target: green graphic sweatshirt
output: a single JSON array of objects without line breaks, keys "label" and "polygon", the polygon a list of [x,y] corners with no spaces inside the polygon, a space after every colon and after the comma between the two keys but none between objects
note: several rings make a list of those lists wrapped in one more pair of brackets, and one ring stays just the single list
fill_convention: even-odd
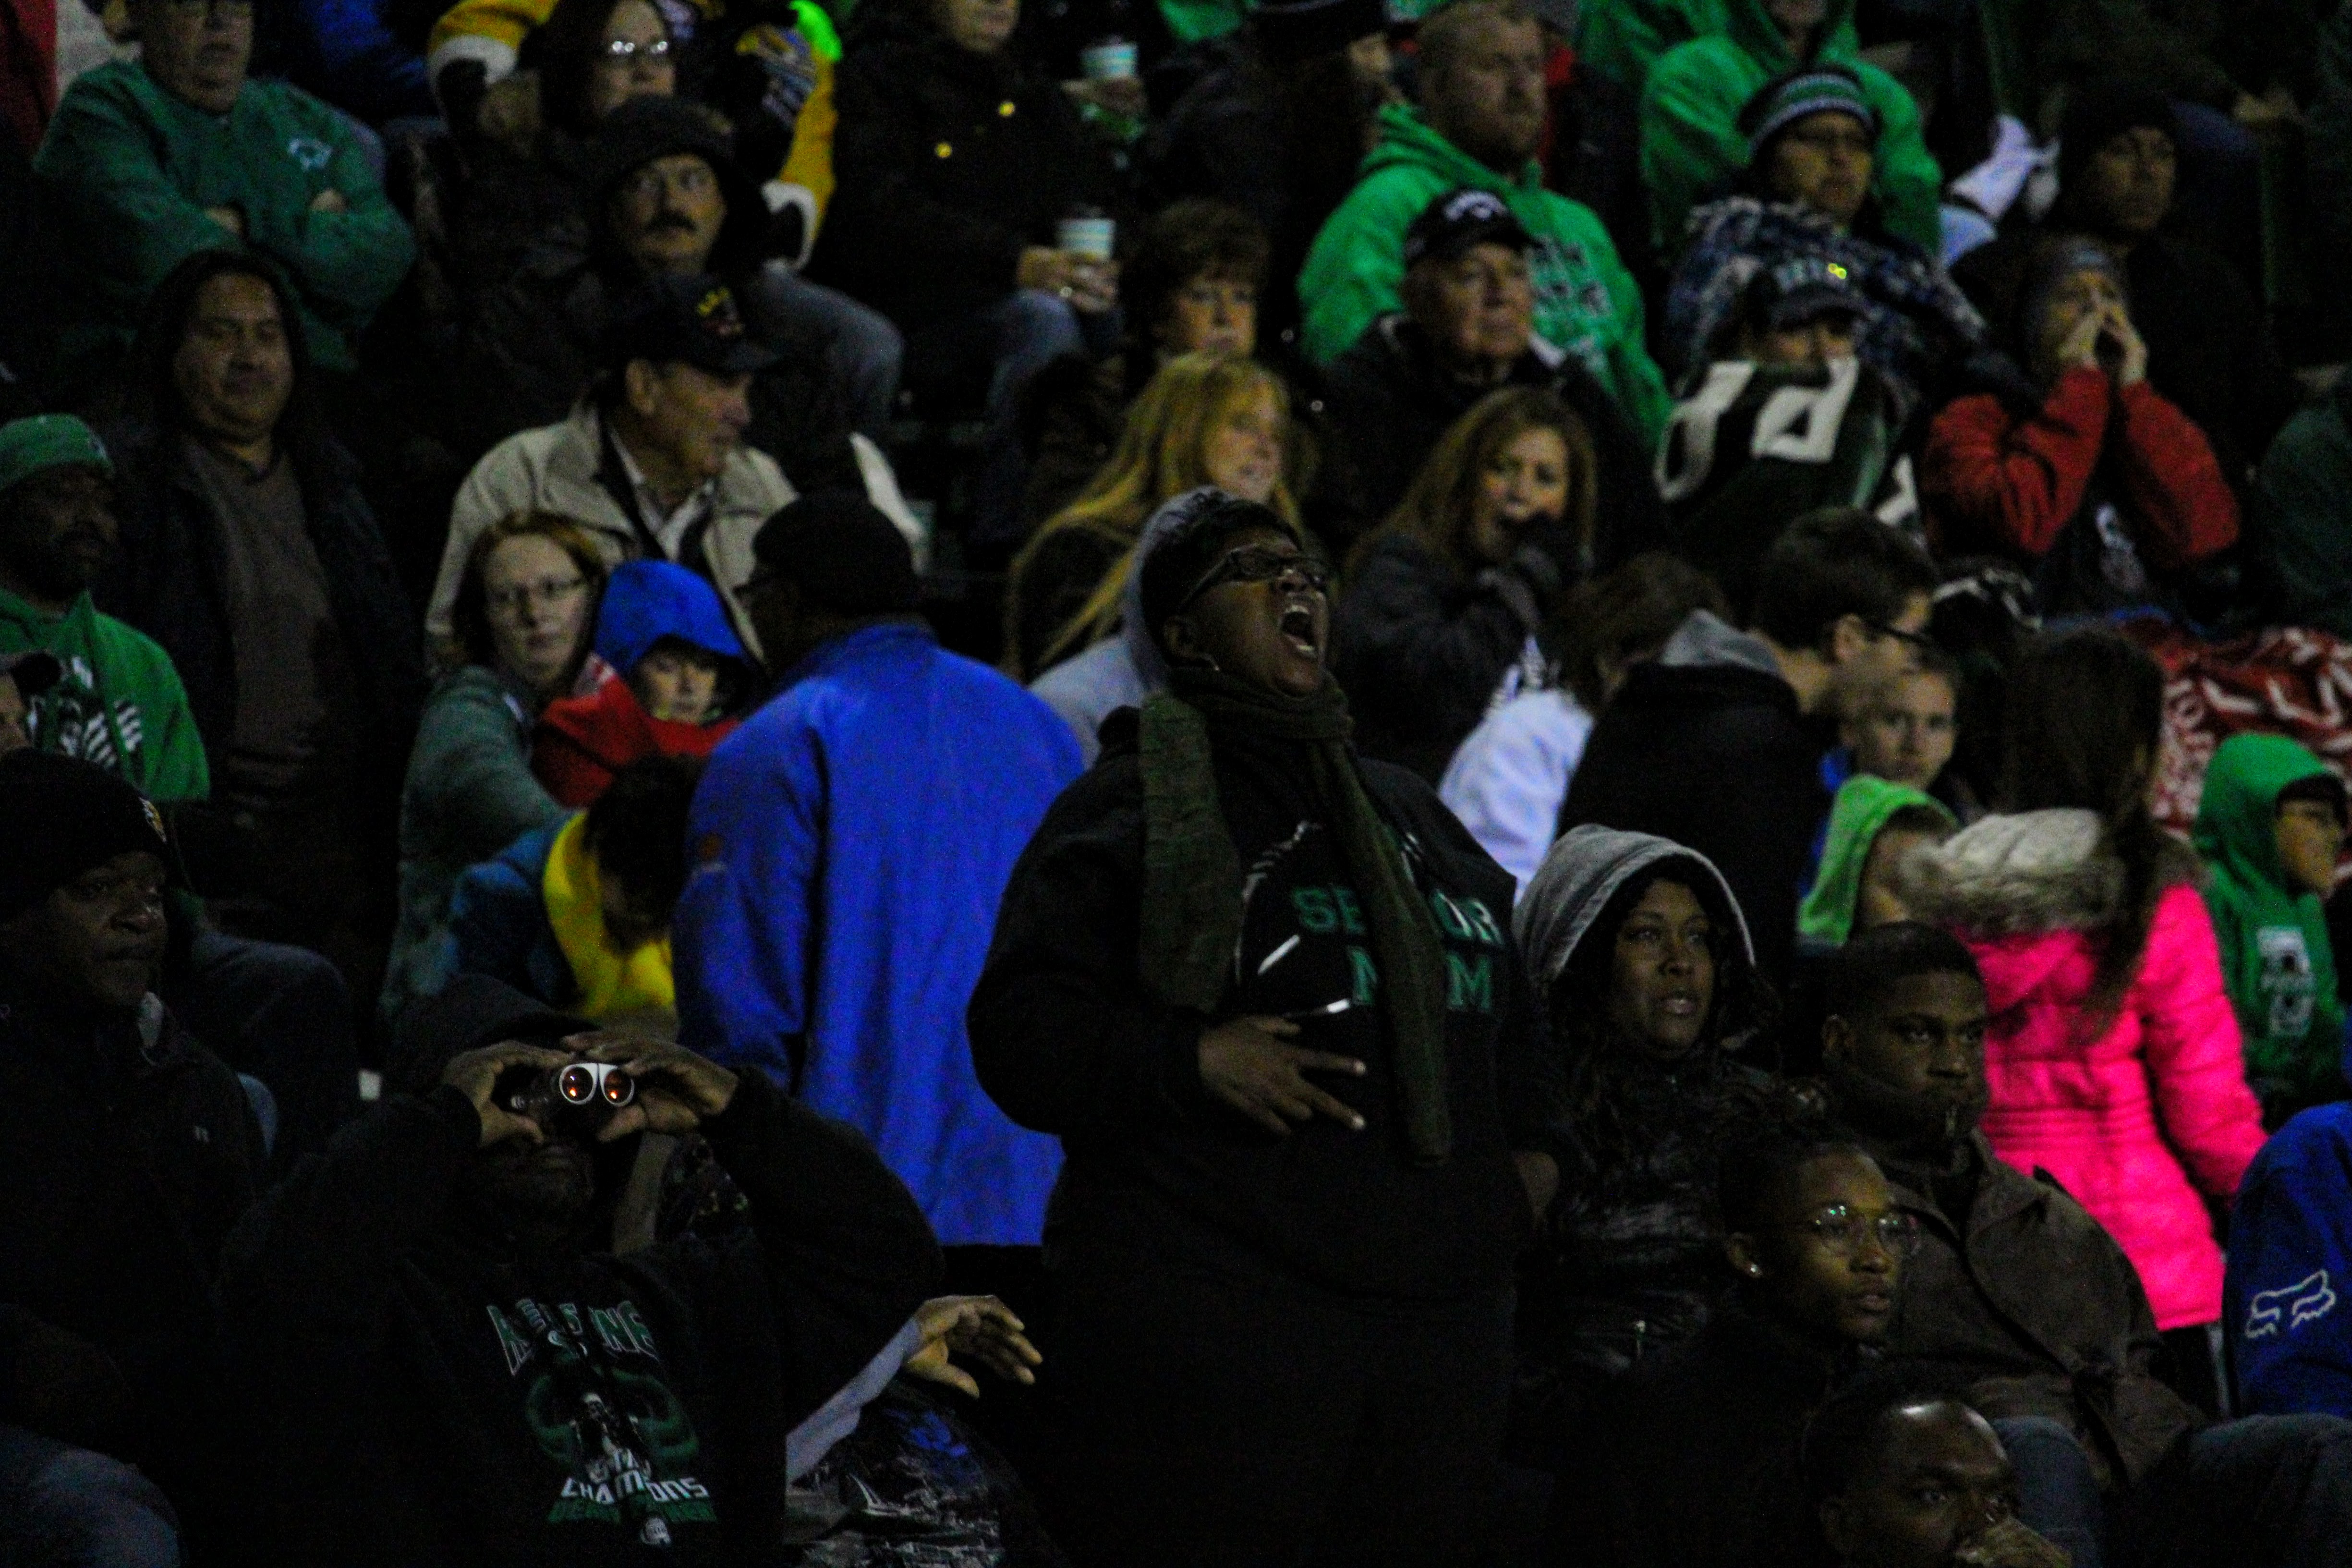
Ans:
[{"label": "green graphic sweatshirt", "polygon": [[79,596],[63,616],[50,616],[14,595],[0,590],[0,657],[40,649],[54,655],[64,668],[60,680],[32,704],[29,725],[36,746],[108,766],[158,804],[205,800],[211,792],[205,754],[180,678],[163,647],[126,624],[96,611],[88,594]]},{"label": "green graphic sweatshirt", "polygon": [[1579,359],[1616,398],[1636,426],[1654,443],[1672,407],[1663,377],[1644,346],[1643,302],[1598,216],[1586,207],[1542,186],[1540,166],[1532,161],[1507,176],[1451,144],[1411,106],[1391,105],[1381,112],[1381,139],[1366,158],[1359,183],[1322,227],[1308,254],[1297,285],[1304,311],[1303,345],[1310,360],[1325,365],[1349,349],[1378,315],[1400,309],[1405,229],[1433,200],[1460,188],[1478,188],[1500,196],[1538,244],[1533,260],[1536,334]]},{"label": "green graphic sweatshirt", "polygon": [[[35,160],[35,169],[68,229],[94,315],[68,326],[62,349],[69,363],[128,344],[149,292],[180,262],[201,250],[236,247],[236,237],[205,213],[226,205],[242,214],[246,241],[284,268],[297,293],[310,355],[322,368],[353,369],[352,342],[406,274],[415,251],[408,226],[387,198],[348,121],[321,101],[281,81],[248,81],[228,115],[209,114],[164,93],[135,61],[117,61],[87,72],[66,91]],[[342,196],[344,211],[313,211],[311,202],[331,188]]]},{"label": "green graphic sweatshirt", "polygon": [[2203,894],[2215,928],[2228,992],[2242,1026],[2248,1080],[2266,1100],[2341,1095],[2344,1019],[2322,899],[2290,888],[2278,855],[2275,829],[2278,794],[2288,785],[2331,771],[2314,752],[2288,738],[2269,734],[2239,734],[2217,748],[2208,768],[2192,840],[2209,876]]},{"label": "green graphic sweatshirt", "polygon": [[1838,64],[1854,71],[1882,121],[1873,188],[1889,232],[1938,255],[1941,172],[1925,144],[1917,105],[1898,80],[1861,58],[1853,23],[1854,0],[1832,0],[1811,62],[1798,60],[1761,0],[1722,0],[1725,31],[1675,46],[1654,62],[1643,87],[1640,115],[1642,177],[1651,195],[1654,232],[1664,257],[1682,251],[1685,216],[1711,188],[1748,167],[1748,145],[1736,125],[1739,110],[1765,82],[1801,63]]}]

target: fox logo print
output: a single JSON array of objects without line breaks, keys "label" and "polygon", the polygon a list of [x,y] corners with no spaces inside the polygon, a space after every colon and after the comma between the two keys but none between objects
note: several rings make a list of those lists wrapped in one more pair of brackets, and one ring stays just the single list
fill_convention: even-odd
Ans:
[{"label": "fox logo print", "polygon": [[2329,1314],[2337,1304],[2337,1295],[2332,1290],[2327,1271],[2322,1268],[2293,1285],[2255,1294],[2251,1300],[2244,1336],[2249,1340],[2276,1335],[2284,1314],[2288,1331]]}]

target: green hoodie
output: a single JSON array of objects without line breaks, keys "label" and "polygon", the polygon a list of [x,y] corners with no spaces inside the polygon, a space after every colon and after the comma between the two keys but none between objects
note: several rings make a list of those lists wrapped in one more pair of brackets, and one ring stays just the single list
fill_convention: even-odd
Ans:
[{"label": "green hoodie", "polygon": [[2345,1020],[2321,898],[2289,889],[2276,848],[2276,797],[2290,784],[2331,773],[2316,755],[2293,740],[2271,734],[2239,734],[2219,746],[2208,767],[2192,840],[2209,873],[2204,896],[2212,919],[2229,992],[2242,1026],[2248,1078],[2265,1100],[2339,1097],[2343,1088],[2342,1052]]},{"label": "green hoodie", "polygon": [[[62,347],[69,364],[128,344],[148,295],[176,265],[201,250],[236,247],[236,238],[205,214],[225,205],[241,213],[246,243],[277,261],[293,284],[311,358],[328,371],[352,370],[356,336],[405,277],[415,252],[411,231],[387,196],[348,120],[323,102],[281,81],[247,81],[228,115],[210,115],[163,92],[136,61],[117,61],[77,78],[59,103],[33,164],[60,218],[97,314],[67,326]],[[316,211],[310,204],[330,189],[344,200],[341,211]]]},{"label": "green hoodie", "polygon": [[1310,360],[1325,365],[1348,350],[1377,316],[1400,309],[1405,229],[1433,200],[1459,188],[1479,188],[1499,195],[1538,244],[1533,258],[1537,335],[1579,359],[1613,396],[1645,438],[1654,443],[1672,407],[1663,377],[1643,345],[1643,302],[1599,218],[1589,208],[1543,187],[1540,166],[1531,160],[1514,176],[1506,176],[1448,142],[1411,106],[1391,105],[1381,111],[1381,139],[1367,157],[1359,183],[1325,224],[1308,254],[1297,285],[1305,310],[1302,342]]},{"label": "green hoodie", "polygon": [[1852,774],[1837,792],[1828,823],[1818,876],[1799,913],[1800,934],[1808,943],[1840,948],[1851,938],[1868,856],[1890,819],[1906,809],[1924,808],[1935,813],[1949,828],[1958,826],[1948,808],[1923,792],[1869,774]]},{"label": "green hoodie", "polygon": [[128,783],[159,804],[205,800],[210,795],[208,763],[181,681],[164,648],[127,624],[96,611],[88,594],[79,596],[63,616],[51,616],[14,595],[0,590],[0,657],[40,649],[55,655],[62,668],[61,679],[32,705],[29,725],[37,747],[85,759],[118,771]]},{"label": "green hoodie", "polygon": [[1797,60],[1760,0],[1717,0],[1723,6],[1723,31],[1678,45],[1654,60],[1643,89],[1640,113],[1642,176],[1651,195],[1654,232],[1664,256],[1682,251],[1685,216],[1711,189],[1748,167],[1749,147],[1736,124],[1741,108],[1767,81],[1801,63],[1833,63],[1853,69],[1882,121],[1874,187],[1888,232],[1916,244],[1931,257],[1939,255],[1940,170],[1925,145],[1916,104],[1900,82],[1861,58],[1852,21],[1854,0],[1831,0],[1822,41],[1810,62]]},{"label": "green hoodie", "polygon": [[[1721,36],[1729,31],[1728,0],[1613,0],[1610,4],[1583,6],[1580,12],[1580,34],[1576,46],[1578,63],[1612,78],[1639,96],[1654,62],[1672,48],[1691,39]],[[1846,58],[1859,51],[1859,40],[1848,14],[1832,34],[1832,46],[1845,51],[1827,58]]]}]

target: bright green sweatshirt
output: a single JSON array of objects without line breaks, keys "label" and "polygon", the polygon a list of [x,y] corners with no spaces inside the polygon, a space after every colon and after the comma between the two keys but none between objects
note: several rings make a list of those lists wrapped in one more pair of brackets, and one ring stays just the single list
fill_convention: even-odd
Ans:
[{"label": "bright green sweatshirt", "polygon": [[[1674,47],[1652,64],[1642,90],[1640,157],[1643,181],[1651,196],[1654,233],[1663,255],[1673,257],[1683,249],[1685,218],[1710,188],[1748,167],[1748,141],[1736,128],[1739,110],[1764,83],[1800,64],[1760,0],[1721,0],[1723,30]],[[1926,147],[1916,103],[1895,78],[1861,59],[1852,21],[1854,0],[1831,0],[1823,37],[1812,59],[1853,69],[1882,121],[1874,188],[1889,231],[1923,247],[1931,257],[1939,253],[1940,169]]]},{"label": "bright green sweatshirt", "polygon": [[0,591],[0,657],[40,649],[53,654],[64,668],[60,680],[34,702],[30,715],[32,733],[39,749],[77,756],[115,770],[149,798],[164,804],[207,799],[211,794],[207,761],[184,690],[169,656],[160,645],[121,621],[97,612],[86,593],[61,616],[48,616],[15,595]]},{"label": "bright green sweatshirt", "polygon": [[1328,363],[1349,348],[1377,316],[1400,309],[1405,229],[1432,201],[1458,188],[1480,188],[1499,195],[1538,243],[1533,260],[1537,333],[1556,347],[1575,355],[1615,396],[1635,426],[1654,443],[1673,406],[1661,374],[1643,345],[1643,303],[1598,216],[1588,208],[1542,186],[1540,167],[1531,160],[1514,177],[1503,174],[1446,142],[1412,107],[1392,104],[1381,112],[1381,139],[1367,157],[1359,184],[1324,225],[1308,254],[1299,279],[1305,353],[1317,363]]},{"label": "bright green sweatshirt", "polygon": [[[177,264],[201,250],[235,247],[236,240],[205,211],[229,205],[242,214],[247,241],[285,268],[299,297],[311,358],[327,370],[352,370],[355,338],[404,277],[415,254],[412,235],[371,169],[350,123],[321,101],[281,81],[248,81],[228,115],[208,114],[164,93],[135,61],[116,61],[85,73],[66,91],[35,160],[35,168],[65,223],[67,242],[89,296],[90,318],[68,323],[61,349],[69,363],[80,365],[129,343],[148,294]],[[330,188],[341,194],[347,211],[312,212],[312,200]]]},{"label": "bright green sweatshirt", "polygon": [[2248,1079],[2267,1101],[2342,1094],[2345,1013],[2340,1005],[2324,907],[2318,895],[2289,889],[2278,854],[2275,829],[2278,795],[2288,784],[2331,771],[2314,752],[2288,738],[2268,734],[2239,734],[2222,742],[2209,763],[2192,839],[2209,875],[2203,894],[2215,928],[2229,995],[2242,1025]]},{"label": "bright green sweatshirt", "polygon": [[1956,825],[1947,806],[1920,791],[1871,775],[1857,773],[1847,778],[1836,794],[1825,834],[1822,860],[1816,879],[1799,913],[1800,934],[1811,943],[1837,948],[1850,940],[1869,855],[1888,822],[1903,810],[1919,808],[1934,812],[1948,829]]}]

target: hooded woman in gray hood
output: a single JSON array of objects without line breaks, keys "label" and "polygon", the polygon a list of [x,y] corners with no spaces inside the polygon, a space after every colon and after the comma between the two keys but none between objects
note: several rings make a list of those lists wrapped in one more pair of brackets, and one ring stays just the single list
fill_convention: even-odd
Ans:
[{"label": "hooded woman in gray hood", "polygon": [[1774,1012],[1740,910],[1722,875],[1707,858],[1663,837],[1586,824],[1558,839],[1517,908],[1514,927],[1530,978],[1538,987],[1569,1094],[1561,1185],[1523,1279],[1518,1327],[1520,1374],[1515,1426],[1525,1459],[1558,1468],[1597,1394],[1648,1355],[1696,1335],[1727,1281],[1711,1207],[1717,1149],[1743,1127],[1795,1109],[1780,1080],[1727,1059],[1729,1051],[1769,1024]]}]

